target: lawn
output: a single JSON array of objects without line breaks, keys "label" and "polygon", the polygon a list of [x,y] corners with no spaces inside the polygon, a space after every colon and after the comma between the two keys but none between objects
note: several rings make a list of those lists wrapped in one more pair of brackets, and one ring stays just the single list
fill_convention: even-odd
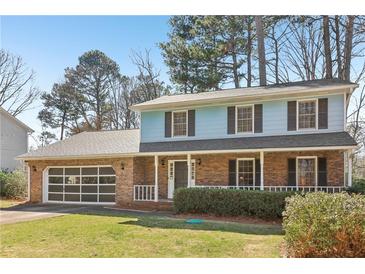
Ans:
[{"label": "lawn", "polygon": [[0,199],[0,208],[8,208],[19,204],[25,202],[21,200],[6,199],[2,197]]},{"label": "lawn", "polygon": [[73,214],[46,219],[14,224],[2,225],[0,233],[0,257],[7,257],[279,257],[283,236],[280,226],[268,225],[254,225],[235,223],[228,223],[209,221],[199,225],[186,224],[183,220],[157,216],[131,215],[108,216],[102,215]]}]

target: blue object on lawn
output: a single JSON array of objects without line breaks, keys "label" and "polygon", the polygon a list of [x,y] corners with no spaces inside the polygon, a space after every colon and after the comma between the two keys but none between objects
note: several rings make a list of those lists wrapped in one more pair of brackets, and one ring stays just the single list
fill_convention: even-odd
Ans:
[{"label": "blue object on lawn", "polygon": [[199,219],[190,219],[186,220],[186,223],[191,224],[199,224],[203,223],[203,220]]}]

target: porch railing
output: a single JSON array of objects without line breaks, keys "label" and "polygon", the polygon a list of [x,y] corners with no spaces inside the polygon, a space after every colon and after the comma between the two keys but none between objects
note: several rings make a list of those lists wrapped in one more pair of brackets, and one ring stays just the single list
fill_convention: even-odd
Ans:
[{"label": "porch railing", "polygon": [[134,201],[154,201],[155,197],[155,186],[153,185],[134,185],[134,191],[133,198],[134,196]]},{"label": "porch railing", "polygon": [[[310,192],[321,191],[329,193],[335,193],[343,191],[346,188],[342,186],[297,186],[264,186],[264,191],[277,192],[297,191],[304,192]],[[225,186],[221,185],[221,186],[199,185],[196,185],[195,188],[221,189],[229,189],[250,190],[260,190],[260,186]]]}]

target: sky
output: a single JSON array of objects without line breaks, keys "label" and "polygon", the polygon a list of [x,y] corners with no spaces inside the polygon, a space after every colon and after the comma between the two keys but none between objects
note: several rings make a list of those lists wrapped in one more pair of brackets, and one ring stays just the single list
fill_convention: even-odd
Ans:
[{"label": "sky", "polygon": [[[14,54],[21,56],[29,68],[36,72],[36,85],[43,91],[50,91],[54,83],[62,80],[64,69],[68,67],[74,67],[78,62],[78,57],[87,51],[94,49],[100,50],[119,64],[122,74],[131,76],[136,74],[136,68],[130,59],[131,51],[141,51],[150,49],[151,58],[156,68],[161,69],[161,80],[168,82],[167,68],[164,63],[157,43],[167,41],[168,25],[169,16],[0,16],[0,47]],[[42,106],[40,99],[31,109],[16,117],[37,131],[32,135],[37,136],[41,130],[41,126],[37,116]],[[33,145],[35,140],[30,140]]]}]

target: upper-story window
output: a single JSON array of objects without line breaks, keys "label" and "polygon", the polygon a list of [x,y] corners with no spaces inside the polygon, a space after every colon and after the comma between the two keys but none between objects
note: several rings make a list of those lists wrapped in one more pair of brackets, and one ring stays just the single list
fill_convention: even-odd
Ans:
[{"label": "upper-story window", "polygon": [[175,111],[177,112],[172,112],[172,135],[175,137],[183,136],[187,136],[187,111]]},{"label": "upper-story window", "polygon": [[304,101],[298,101],[298,129],[316,129],[317,113],[317,101],[315,100],[306,100]]},{"label": "upper-story window", "polygon": [[236,109],[236,129],[237,133],[252,133],[253,131],[253,115],[253,106],[251,105],[249,106],[237,106]]}]

